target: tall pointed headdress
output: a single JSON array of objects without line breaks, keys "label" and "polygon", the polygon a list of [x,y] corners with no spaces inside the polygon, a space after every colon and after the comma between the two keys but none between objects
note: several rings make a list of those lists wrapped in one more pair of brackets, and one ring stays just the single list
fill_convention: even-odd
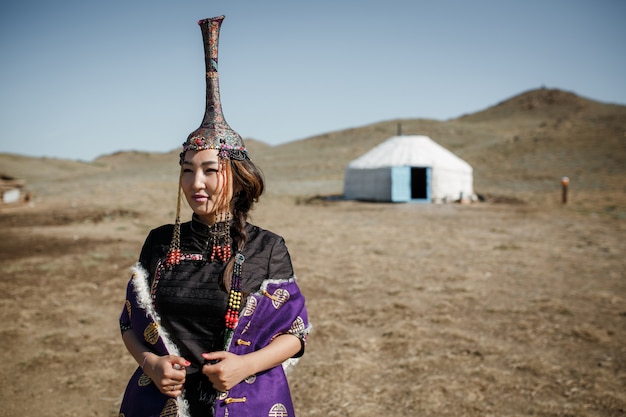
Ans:
[{"label": "tall pointed headdress", "polygon": [[[191,133],[183,144],[179,164],[183,165],[185,154],[188,150],[198,151],[210,149],[218,150],[218,154],[222,164],[231,159],[243,161],[249,158],[244,142],[240,135],[231,128],[225,120],[222,111],[219,90],[218,65],[218,50],[219,32],[224,16],[199,20],[204,45],[206,76],[206,100],[205,113],[200,127]],[[179,182],[175,225],[172,238],[166,259],[166,268],[181,263],[180,236],[181,185]],[[224,227],[224,230],[219,231],[220,240],[213,243],[213,251],[210,258],[216,257],[225,262],[231,257],[229,219],[230,213],[225,213],[227,221],[216,222],[214,227]]]},{"label": "tall pointed headdress", "polygon": [[183,144],[183,149],[181,153],[181,164],[186,150],[194,150],[217,149],[221,158],[227,159],[244,160],[249,158],[245,145],[241,136],[231,128],[225,120],[221,106],[219,87],[218,66],[218,49],[219,33],[224,16],[219,16],[198,21],[201,29],[204,46],[206,75],[206,100],[205,113],[200,127],[191,133]]}]

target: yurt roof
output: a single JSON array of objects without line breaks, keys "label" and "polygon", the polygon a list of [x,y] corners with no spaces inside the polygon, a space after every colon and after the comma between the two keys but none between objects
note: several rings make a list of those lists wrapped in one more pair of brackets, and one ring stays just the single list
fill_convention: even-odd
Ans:
[{"label": "yurt roof", "polygon": [[395,136],[378,145],[360,157],[349,163],[348,168],[357,169],[370,169],[397,166],[430,167],[444,167],[448,169],[454,169],[468,172],[472,172],[471,166],[466,162],[427,136],[419,135],[408,135],[406,136]]}]

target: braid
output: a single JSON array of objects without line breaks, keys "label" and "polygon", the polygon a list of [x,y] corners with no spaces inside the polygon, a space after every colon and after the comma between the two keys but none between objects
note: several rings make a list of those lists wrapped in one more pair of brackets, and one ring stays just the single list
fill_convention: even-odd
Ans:
[{"label": "braid", "polygon": [[233,215],[233,226],[234,230],[233,237],[235,245],[235,252],[243,249],[243,248],[247,242],[248,236],[246,229],[246,225],[248,216],[248,212],[242,212],[235,209]]},{"label": "braid", "polygon": [[[248,239],[248,234],[246,230],[246,226],[249,212],[253,206],[259,199],[264,190],[264,180],[261,171],[249,160],[240,161],[231,159],[230,163],[233,185],[238,191],[233,197],[233,230],[234,252],[242,251]],[[234,256],[228,263],[225,269],[223,277],[223,281],[226,288],[230,288],[231,280],[234,264]]]}]

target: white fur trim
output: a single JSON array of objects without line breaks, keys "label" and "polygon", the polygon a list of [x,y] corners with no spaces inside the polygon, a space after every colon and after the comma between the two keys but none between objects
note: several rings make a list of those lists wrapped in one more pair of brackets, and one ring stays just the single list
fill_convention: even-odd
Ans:
[{"label": "white fur trim", "polygon": [[177,401],[178,410],[177,417],[192,417],[189,411],[188,403],[183,394],[176,399]]},{"label": "white fur trim", "polygon": [[176,355],[181,355],[178,347],[174,344],[165,328],[161,327],[161,320],[159,314],[157,313],[153,304],[148,283],[149,274],[139,262],[132,268],[133,278],[133,285],[138,301],[139,307],[146,311],[146,315],[154,321],[158,326],[159,335],[161,338],[169,354]]},{"label": "white fur trim", "polygon": [[259,289],[255,294],[262,295],[262,291],[267,290],[268,285],[273,284],[279,284],[287,282],[296,282],[296,279],[295,274],[294,276],[288,279],[289,280],[272,279],[268,279],[263,281]]},{"label": "white fur trim", "polygon": [[[163,342],[169,354],[180,356],[180,352],[177,346],[174,344],[165,328],[161,326],[161,322],[159,314],[157,313],[153,304],[148,283],[149,274],[139,262],[131,268],[133,286],[137,299],[139,307],[145,311],[147,316],[158,325],[158,329],[159,335]],[[183,394],[176,399],[178,408],[178,417],[191,417],[189,411],[188,404]]]}]

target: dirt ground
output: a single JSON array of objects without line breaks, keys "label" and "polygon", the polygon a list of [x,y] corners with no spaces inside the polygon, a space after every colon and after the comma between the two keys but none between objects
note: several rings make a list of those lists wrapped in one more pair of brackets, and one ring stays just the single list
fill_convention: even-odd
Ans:
[{"label": "dirt ground", "polygon": [[[285,236],[314,327],[305,356],[289,377],[299,417],[346,416],[626,416],[626,229],[623,216],[573,210],[571,206],[504,203],[483,203],[468,205],[375,204],[269,195],[253,213],[253,222]],[[117,416],[121,395],[135,365],[121,343],[117,321],[130,271],[148,229],[170,220],[174,208],[164,204],[152,212],[153,205],[136,204],[131,208],[100,199],[98,204],[46,202],[0,212],[0,343],[4,364],[0,370],[0,416],[23,417],[70,416]]]},{"label": "dirt ground", "polygon": [[[473,164],[475,190],[486,198],[486,202],[465,205],[379,204],[312,198],[341,194],[345,165],[397,131],[398,121],[383,122],[272,147],[247,140],[252,156],[266,174],[268,191],[253,214],[252,222],[285,236],[314,327],[305,355],[289,377],[298,417],[350,416],[493,417],[599,417],[626,416],[626,242],[625,107],[589,101],[570,93],[542,88],[519,95],[484,111],[449,121],[402,120],[403,131],[429,135]],[[0,154],[0,172],[25,180],[33,198],[26,207],[0,208],[0,348],[4,365],[0,368],[0,417],[97,416],[116,417],[125,385],[136,365],[121,343],[118,324],[130,272],[148,230],[174,219],[178,150],[164,155],[137,151],[119,152],[88,162]],[[560,203],[560,178],[565,175],[571,178],[569,204]]]}]

